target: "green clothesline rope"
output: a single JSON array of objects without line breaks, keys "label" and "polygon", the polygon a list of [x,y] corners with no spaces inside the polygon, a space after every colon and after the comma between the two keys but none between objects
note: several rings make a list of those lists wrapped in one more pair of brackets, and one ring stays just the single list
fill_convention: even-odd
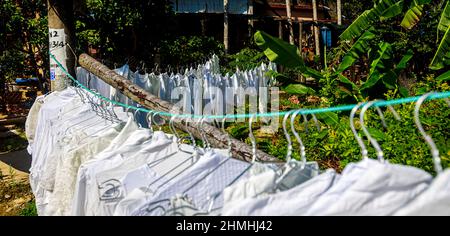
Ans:
[{"label": "green clothesline rope", "polygon": [[[180,118],[188,118],[199,119],[203,118],[208,119],[239,118],[262,117],[267,117],[282,116],[286,114],[295,110],[300,110],[298,114],[314,114],[330,112],[348,111],[353,109],[357,104],[336,106],[334,107],[323,108],[301,109],[295,109],[287,111],[281,111],[265,113],[234,114],[222,115],[201,115],[181,114],[177,114],[152,110],[140,107],[133,106],[112,100],[103,96],[102,95],[91,90],[82,84],[70,75],[67,71],[55,57],[49,52],[50,56],[68,77],[73,81],[80,87],[85,90],[107,102],[129,109],[132,109],[144,112],[149,113],[157,114],[161,116],[167,116],[169,117],[176,116]],[[409,103],[418,101],[421,96],[413,96],[415,97],[410,97],[390,100],[386,101],[379,101],[373,104],[376,107],[383,107],[391,105],[395,105]],[[440,99],[450,97],[450,92],[441,92],[430,95],[427,99]]]}]

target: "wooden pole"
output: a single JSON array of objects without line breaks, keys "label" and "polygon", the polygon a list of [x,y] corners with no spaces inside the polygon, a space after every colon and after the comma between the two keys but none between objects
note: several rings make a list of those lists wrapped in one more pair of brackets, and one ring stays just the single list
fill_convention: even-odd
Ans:
[{"label": "wooden pole", "polygon": [[[303,55],[303,51],[302,53],[303,47],[302,43],[303,35],[303,23],[300,19],[299,22],[299,51],[301,56]],[[305,84],[306,80],[305,76],[301,75],[300,76],[300,82]]]},{"label": "wooden pole", "polygon": [[224,0],[223,3],[224,1],[224,44],[225,54],[228,54],[229,48],[229,39],[228,18],[228,7],[229,5],[228,0]]},{"label": "wooden pole", "polygon": [[254,14],[253,1],[254,0],[248,0],[248,19],[249,37],[251,41],[253,36],[254,23],[253,14]]},{"label": "wooden pole", "polygon": [[[49,43],[49,50],[71,75],[75,74],[74,64],[75,66],[75,56],[71,49],[75,49],[74,41],[73,0],[47,0],[48,12]],[[57,91],[65,89],[68,85],[69,80],[63,71],[58,67],[54,61],[50,59],[50,86],[52,91]]]},{"label": "wooden pole", "polygon": [[292,22],[291,13],[291,0],[286,0],[286,11],[288,24],[289,32],[289,43],[293,45],[294,43],[294,34]]},{"label": "wooden pole", "polygon": [[[171,103],[164,101],[149,93],[109,68],[97,61],[93,58],[86,54],[81,54],[79,57],[79,64],[84,68],[118,90],[126,96],[137,102],[144,107],[148,109],[164,112],[173,112],[174,107]],[[185,123],[181,124],[180,119],[175,119],[174,125],[181,130],[189,131],[195,137],[202,138],[202,134],[205,135],[211,145],[220,148],[226,148],[228,143],[227,140],[229,136],[216,127],[204,123],[201,133],[197,127],[197,122],[188,123],[186,127]],[[231,137],[232,156],[242,160],[250,161],[252,157],[252,148],[243,142]],[[257,156],[258,160],[266,162],[278,162],[280,161],[276,158],[257,149]],[[170,120],[171,117],[161,116],[166,120]]]},{"label": "wooden pole", "polygon": [[282,22],[280,19],[278,22],[278,35],[280,39],[283,39],[283,27]]},{"label": "wooden pole", "polygon": [[303,44],[302,46],[303,32],[303,23],[300,19],[299,24],[299,51],[302,52],[302,48]]},{"label": "wooden pole", "polygon": [[317,26],[318,21],[317,8],[317,4],[316,0],[312,0],[313,10],[313,20],[315,24],[314,26],[314,30],[315,46],[316,55],[319,56],[320,56],[320,39],[319,41],[320,34],[318,24]]},{"label": "wooden pole", "polygon": [[342,20],[341,5],[341,0],[337,0],[337,23],[338,25],[342,25]]}]

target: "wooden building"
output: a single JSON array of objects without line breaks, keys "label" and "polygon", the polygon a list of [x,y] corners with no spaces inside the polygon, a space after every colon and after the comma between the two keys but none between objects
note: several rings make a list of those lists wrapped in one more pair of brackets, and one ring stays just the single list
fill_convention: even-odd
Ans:
[{"label": "wooden building", "polygon": [[[255,30],[261,30],[288,41],[292,31],[293,43],[305,50],[310,50],[315,47],[314,34],[313,26],[321,27],[325,25],[332,26],[337,23],[337,19],[333,19],[330,13],[331,9],[321,4],[324,1],[317,1],[317,20],[314,22],[313,13],[313,8],[311,0],[302,1],[298,0],[292,0],[290,9],[291,15],[291,24],[288,22],[286,0],[177,0],[173,0],[173,8],[177,16],[178,27],[182,34],[213,36],[218,40],[224,40],[224,44],[229,46],[229,51],[236,51],[244,47]],[[228,43],[226,42],[227,38],[223,35],[228,35]],[[290,25],[293,27],[290,31]],[[301,46],[298,42],[302,42]]]}]

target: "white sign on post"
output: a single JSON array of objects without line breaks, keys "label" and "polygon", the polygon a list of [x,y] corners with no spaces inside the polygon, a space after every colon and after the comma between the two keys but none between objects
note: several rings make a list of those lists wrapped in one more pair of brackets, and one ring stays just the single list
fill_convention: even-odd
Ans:
[{"label": "white sign on post", "polygon": [[[50,28],[49,31],[49,49],[50,53],[54,55],[56,59],[65,69],[67,69],[66,64],[67,55],[66,54],[66,39],[64,29],[56,29]],[[56,76],[60,76],[65,74],[63,71],[57,64],[53,59],[50,59],[50,67],[52,68],[56,68],[53,72],[55,77]]]}]

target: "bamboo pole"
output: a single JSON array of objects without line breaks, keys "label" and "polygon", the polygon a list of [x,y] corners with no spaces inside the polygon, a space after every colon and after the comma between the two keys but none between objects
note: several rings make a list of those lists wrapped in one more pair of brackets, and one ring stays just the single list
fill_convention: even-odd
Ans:
[{"label": "bamboo pole", "polygon": [[[138,103],[148,109],[166,112],[170,112],[174,107],[171,103],[162,100],[139,87],[128,80],[86,54],[81,54],[79,57],[79,65],[92,73],[125,95]],[[211,125],[204,123],[201,131],[198,130],[197,126],[197,122],[190,122],[186,125],[181,123],[179,119],[175,119],[174,125],[181,130],[188,131],[196,138],[202,138],[201,134],[205,135],[211,145],[218,148],[226,148],[228,143],[228,135],[217,128]],[[252,148],[245,143],[234,138],[230,137],[233,157],[246,161],[252,160]],[[278,159],[270,155],[259,150],[257,150],[257,158],[259,161],[270,162],[279,162]],[[166,120],[170,120],[170,117],[162,116]]]}]

